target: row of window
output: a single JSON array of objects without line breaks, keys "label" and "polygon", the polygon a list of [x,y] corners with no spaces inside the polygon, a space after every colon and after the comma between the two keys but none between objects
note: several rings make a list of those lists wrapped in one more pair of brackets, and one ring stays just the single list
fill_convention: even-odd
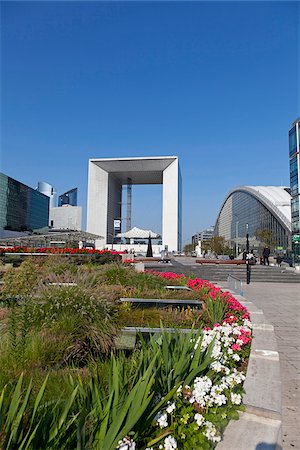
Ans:
[{"label": "row of window", "polygon": [[216,231],[217,235],[224,236],[227,241],[231,242],[233,246],[235,242],[239,242],[246,239],[247,231],[250,239],[250,245],[257,248],[261,245],[259,237],[259,231],[264,230],[270,231],[275,246],[282,246],[289,249],[290,243],[290,235],[288,231],[269,210],[252,195],[246,192],[236,191],[226,201],[223,207],[216,225]]}]

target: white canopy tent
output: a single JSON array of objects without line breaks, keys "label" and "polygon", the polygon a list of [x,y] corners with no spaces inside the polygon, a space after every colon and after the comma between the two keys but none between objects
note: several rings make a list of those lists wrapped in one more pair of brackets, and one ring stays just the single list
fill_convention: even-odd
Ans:
[{"label": "white canopy tent", "polygon": [[131,228],[133,229],[127,231],[123,233],[119,233],[115,236],[118,237],[123,237],[129,239],[145,239],[149,238],[149,234],[152,239],[158,239],[162,236],[150,230],[146,230],[140,229],[136,227]]}]

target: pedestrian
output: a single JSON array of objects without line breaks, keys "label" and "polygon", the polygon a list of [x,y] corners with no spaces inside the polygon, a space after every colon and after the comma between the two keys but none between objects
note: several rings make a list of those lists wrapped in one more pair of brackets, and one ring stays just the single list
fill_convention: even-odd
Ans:
[{"label": "pedestrian", "polygon": [[269,267],[269,262],[270,250],[268,246],[266,246],[263,250],[263,265],[266,265],[266,263]]},{"label": "pedestrian", "polygon": [[281,267],[281,265],[283,258],[278,254],[276,258],[277,265],[280,267]]},{"label": "pedestrian", "polygon": [[256,258],[256,257],[253,250],[251,250],[250,253],[247,254],[247,257],[246,260],[247,258],[250,262],[250,264],[255,265],[257,261]]}]

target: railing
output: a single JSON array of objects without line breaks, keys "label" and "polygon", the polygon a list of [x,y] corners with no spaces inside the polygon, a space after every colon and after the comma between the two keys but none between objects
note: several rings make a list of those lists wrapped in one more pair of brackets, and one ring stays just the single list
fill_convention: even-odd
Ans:
[{"label": "railing", "polygon": [[227,281],[228,289],[229,289],[233,291],[242,296],[243,296],[243,284],[241,280],[236,277],[232,275],[228,275]]}]

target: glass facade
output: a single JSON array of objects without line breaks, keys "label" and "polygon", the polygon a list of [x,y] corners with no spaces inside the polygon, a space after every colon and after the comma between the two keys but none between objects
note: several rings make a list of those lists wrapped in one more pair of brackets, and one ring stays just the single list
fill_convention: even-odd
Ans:
[{"label": "glass facade", "polygon": [[294,256],[295,263],[300,263],[300,214],[299,210],[300,196],[299,188],[300,180],[300,118],[293,123],[292,127],[289,132],[289,146],[290,168],[290,177],[291,197],[292,195],[291,204],[291,213],[292,235],[292,248]]},{"label": "glass facade", "polygon": [[30,231],[42,228],[48,226],[49,210],[49,198],[37,191],[9,177],[2,173],[0,173],[0,230],[25,231]]},{"label": "glass facade", "polygon": [[232,248],[237,247],[240,252],[246,249],[246,234],[249,233],[249,239],[250,249],[261,250],[264,246],[261,236],[262,231],[269,236],[274,248],[281,248],[286,251],[291,247],[290,236],[290,230],[276,216],[276,215],[251,193],[238,189],[231,193],[224,203],[221,210],[215,226],[215,235],[219,236],[223,236]]},{"label": "glass facade", "polygon": [[77,187],[66,192],[59,196],[58,205],[59,207],[65,205],[77,206]]}]

